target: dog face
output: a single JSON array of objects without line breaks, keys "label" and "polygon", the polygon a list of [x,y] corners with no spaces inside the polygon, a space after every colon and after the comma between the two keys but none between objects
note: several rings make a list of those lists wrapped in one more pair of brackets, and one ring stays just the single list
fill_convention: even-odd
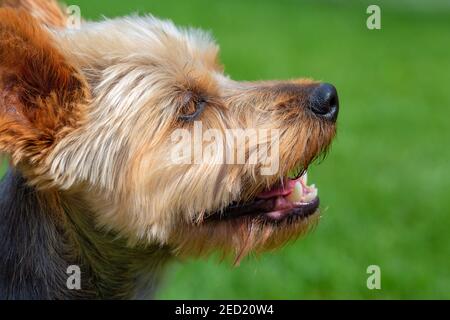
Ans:
[{"label": "dog face", "polygon": [[[42,124],[37,130],[50,131],[52,136],[43,152],[31,159],[29,154],[16,148],[8,153],[16,155],[13,159],[28,175],[33,183],[42,188],[56,188],[68,194],[77,194],[95,214],[98,225],[115,231],[133,242],[156,243],[167,246],[180,255],[204,254],[217,249],[235,254],[237,261],[248,252],[274,248],[303,233],[317,218],[318,200],[316,187],[307,185],[305,172],[309,164],[326,150],[335,135],[338,104],[335,87],[310,80],[251,82],[235,82],[225,75],[218,61],[218,48],[207,34],[197,30],[178,30],[172,23],[151,18],[131,17],[84,24],[80,30],[56,31],[47,40],[52,52],[62,60],[58,62],[51,61],[55,69],[67,64],[73,84],[56,92],[53,87],[45,97],[50,105],[67,104],[58,121],[69,124],[62,126]],[[46,103],[38,119],[45,119],[49,108]],[[45,100],[41,92],[32,99],[34,103]],[[56,82],[68,80],[62,76]]]}]

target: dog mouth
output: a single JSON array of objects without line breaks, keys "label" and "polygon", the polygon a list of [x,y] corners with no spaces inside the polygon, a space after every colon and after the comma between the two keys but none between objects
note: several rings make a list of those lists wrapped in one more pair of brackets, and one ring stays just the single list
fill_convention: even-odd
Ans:
[{"label": "dog mouth", "polygon": [[237,202],[233,203],[220,212],[209,216],[206,220],[228,220],[248,216],[253,216],[265,221],[275,223],[286,221],[294,221],[298,219],[304,219],[315,214],[318,208],[320,203],[318,195],[318,189],[313,185],[308,185],[308,176],[306,170],[299,175],[290,174],[279,183],[264,191],[256,195],[254,199],[248,202],[242,203]]}]

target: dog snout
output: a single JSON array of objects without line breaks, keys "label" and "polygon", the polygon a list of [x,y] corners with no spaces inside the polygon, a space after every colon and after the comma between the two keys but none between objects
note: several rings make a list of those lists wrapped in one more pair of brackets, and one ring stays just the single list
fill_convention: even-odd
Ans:
[{"label": "dog snout", "polygon": [[324,119],[335,122],[337,118],[339,111],[339,101],[337,92],[336,88],[332,85],[328,83],[323,83],[318,86],[311,91],[309,98],[308,109],[310,110],[317,116]]}]

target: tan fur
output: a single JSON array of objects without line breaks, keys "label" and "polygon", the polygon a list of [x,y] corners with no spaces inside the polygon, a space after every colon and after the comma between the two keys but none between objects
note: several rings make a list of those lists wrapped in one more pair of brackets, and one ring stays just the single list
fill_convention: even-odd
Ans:
[{"label": "tan fur", "polygon": [[21,166],[32,174],[45,169],[41,165],[43,160],[54,146],[72,129],[82,120],[83,107],[89,96],[87,85],[82,76],[55,47],[51,36],[27,12],[10,9],[0,9],[0,144],[0,150],[10,154],[14,164]]},{"label": "tan fur", "polygon": [[0,6],[16,8],[20,8],[30,13],[40,22],[48,26],[55,27],[66,27],[67,18],[63,11],[61,7],[56,0],[0,0]]},{"label": "tan fur", "polygon": [[[297,89],[315,85],[313,80],[301,80],[261,82],[235,82],[225,75],[218,59],[218,48],[209,35],[197,30],[176,28],[172,23],[151,17],[131,17],[84,24],[80,30],[53,31],[51,44],[44,32],[34,27],[19,41],[30,41],[33,48],[43,41],[40,52],[50,53],[49,69],[58,63],[58,72],[64,72],[64,84],[77,80],[76,91],[70,93],[73,86],[65,86],[43,98],[32,98],[49,116],[48,131],[53,134],[45,147],[34,146],[46,151],[35,160],[33,152],[24,153],[32,163],[44,161],[31,181],[42,189],[53,187],[83,200],[87,208],[94,213],[98,226],[114,231],[129,241],[131,245],[140,242],[164,245],[180,256],[205,254],[217,249],[234,254],[237,261],[250,252],[275,248],[305,232],[318,216],[279,225],[268,224],[253,216],[222,222],[208,222],[203,219],[210,213],[219,211],[233,201],[250,199],[265,188],[277,182],[299,163],[306,167],[329,146],[335,133],[335,125],[317,120],[305,112],[305,98]],[[278,128],[281,132],[279,174],[263,177],[259,173],[260,164],[225,165],[209,164],[175,165],[169,161],[174,147],[169,138],[175,128],[188,127],[192,124],[179,122],[177,117],[192,97],[207,96],[208,104],[200,119],[205,130],[212,128],[224,131],[231,128]],[[3,102],[3,117],[13,125],[14,132],[4,126],[0,144],[7,138],[33,140],[27,126],[8,117]],[[22,30],[22,25],[7,26],[12,22],[0,22],[1,42],[10,28]],[[14,69],[13,55],[1,66],[17,74],[30,68]],[[23,147],[12,149],[4,144],[2,148],[18,161],[24,156],[17,154]],[[22,94],[7,94],[4,100],[18,101]],[[88,98],[84,78],[93,97],[85,107],[80,107]],[[2,16],[14,21],[12,11],[2,11]],[[5,56],[16,49],[0,51]],[[37,122],[32,130],[42,130]],[[55,81],[62,77],[62,73],[56,73]]]}]

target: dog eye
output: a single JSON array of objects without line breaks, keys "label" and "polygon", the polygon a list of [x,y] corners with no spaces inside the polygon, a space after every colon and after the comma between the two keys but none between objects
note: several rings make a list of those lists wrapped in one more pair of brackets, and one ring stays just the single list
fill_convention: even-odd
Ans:
[{"label": "dog eye", "polygon": [[188,102],[182,109],[181,109],[179,117],[178,115],[179,120],[186,121],[191,121],[195,120],[200,116],[204,109],[206,105],[206,101],[204,99],[200,99],[202,100]]}]

